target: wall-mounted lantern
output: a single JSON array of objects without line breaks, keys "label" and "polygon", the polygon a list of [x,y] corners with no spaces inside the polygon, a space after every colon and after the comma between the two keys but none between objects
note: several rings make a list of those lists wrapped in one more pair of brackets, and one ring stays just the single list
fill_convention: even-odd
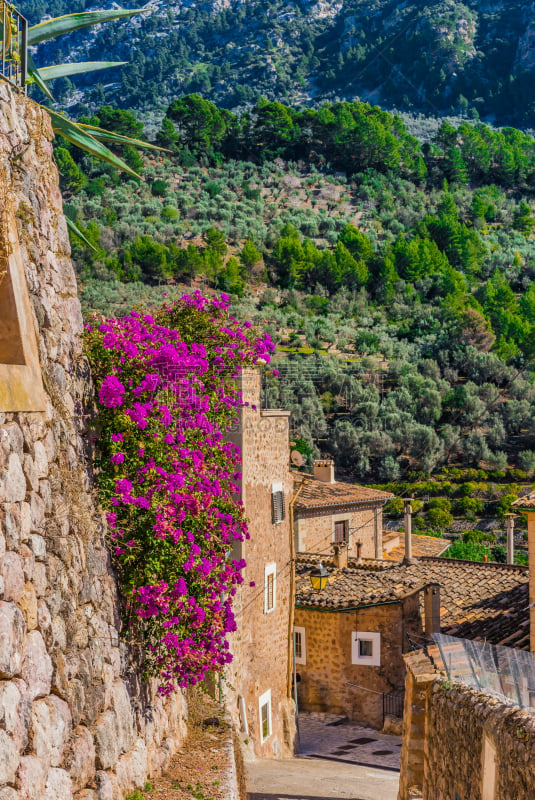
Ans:
[{"label": "wall-mounted lantern", "polygon": [[328,579],[330,573],[323,565],[321,561],[320,561],[317,568],[313,569],[310,573],[310,579],[312,587],[315,591],[322,591],[326,587]]}]

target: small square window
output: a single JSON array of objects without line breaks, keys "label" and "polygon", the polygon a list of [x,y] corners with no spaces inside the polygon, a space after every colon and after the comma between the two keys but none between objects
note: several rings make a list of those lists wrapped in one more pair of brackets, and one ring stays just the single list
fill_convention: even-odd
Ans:
[{"label": "small square window", "polygon": [[259,709],[260,735],[261,743],[268,739],[272,732],[271,703],[271,690],[267,690],[259,699]]},{"label": "small square window", "polygon": [[373,657],[373,641],[366,639],[358,639],[359,653],[359,657]]},{"label": "small square window", "polygon": [[296,663],[306,665],[306,635],[304,627],[294,627],[294,634],[295,660]]},{"label": "small square window", "polygon": [[276,605],[276,563],[272,563],[265,566],[264,599],[264,612],[267,613],[273,611]]},{"label": "small square window", "polygon": [[380,633],[372,632],[353,632],[351,644],[351,660],[353,665],[372,666],[380,666],[381,662],[381,637]]}]

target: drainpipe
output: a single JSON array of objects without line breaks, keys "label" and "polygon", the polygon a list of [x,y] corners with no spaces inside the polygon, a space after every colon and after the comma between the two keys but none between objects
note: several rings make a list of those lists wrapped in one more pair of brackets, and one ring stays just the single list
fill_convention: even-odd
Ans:
[{"label": "drainpipe", "polygon": [[[293,512],[295,503],[306,482],[305,478],[293,496],[289,503],[290,569],[290,603],[289,616],[288,639],[287,689],[287,696],[291,698],[293,665],[293,644],[294,638],[293,633],[295,614],[295,587],[296,581],[295,558],[294,523],[294,516]],[[296,686],[295,688],[296,697],[297,695]]]}]

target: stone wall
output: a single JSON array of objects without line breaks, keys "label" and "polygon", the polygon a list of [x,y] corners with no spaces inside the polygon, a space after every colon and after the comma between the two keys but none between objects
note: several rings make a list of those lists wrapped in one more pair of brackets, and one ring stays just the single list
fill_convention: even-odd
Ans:
[{"label": "stone wall", "polygon": [[528,800],[535,796],[535,720],[532,715],[512,706],[507,706],[489,695],[458,685],[452,686],[436,674],[430,660],[421,652],[406,656],[408,670],[401,768],[399,800],[407,800],[419,796],[426,800],[433,800],[437,798],[465,800]]},{"label": "stone wall", "polygon": [[[360,553],[362,558],[376,558],[376,529],[379,533],[379,538],[382,539],[382,502],[377,504],[368,504],[357,507],[351,505],[322,509],[318,508],[308,510],[300,509],[295,511],[295,528],[296,550],[301,553],[331,553],[334,536],[334,521],[349,520],[349,537],[348,556],[355,559],[358,555],[357,542],[362,545]],[[378,556],[382,559],[382,551]]]},{"label": "stone wall", "polygon": [[[249,524],[250,539],[236,546],[234,556],[246,559],[244,582],[236,596],[235,609],[238,629],[229,642],[234,658],[228,669],[228,690],[229,706],[236,726],[241,732],[241,741],[248,740],[249,746],[257,755],[265,757],[283,757],[293,754],[295,730],[293,701],[289,692],[288,669],[291,652],[290,615],[293,602],[291,587],[290,501],[292,496],[293,480],[289,470],[289,412],[260,409],[260,376],[258,370],[245,370],[242,379],[243,400],[250,405],[242,409],[233,439],[242,449],[242,469],[241,494]],[[263,741],[260,732],[259,697],[271,691],[272,734]],[[276,564],[275,608],[266,613],[264,588],[265,566]],[[282,522],[273,525],[271,496],[274,484],[280,484],[285,496],[286,516]]]},{"label": "stone wall", "polygon": [[122,640],[120,609],[106,543],[106,529],[91,496],[91,477],[87,464],[87,430],[83,411],[90,396],[89,371],[81,350],[82,320],[51,143],[52,133],[48,117],[38,106],[0,83],[0,198],[9,197],[9,210],[2,206],[0,243],[11,237],[7,254],[11,271],[22,263],[29,295],[44,386],[43,411],[0,412],[0,800],[120,800],[163,767],[185,734],[185,701],[180,693],[164,701],[157,696],[155,684],[140,684],[132,652]]},{"label": "stone wall", "polygon": [[[298,687],[299,708],[306,711],[318,711],[344,714],[357,723],[381,729],[383,722],[383,694],[403,688],[405,677],[405,666],[402,653],[408,646],[406,635],[417,636],[421,633],[417,593],[397,602],[347,611],[326,612],[308,608],[296,607],[295,625],[305,630],[306,664],[297,664],[297,670],[301,678]],[[352,664],[352,641],[354,632],[380,633],[380,666]]]}]

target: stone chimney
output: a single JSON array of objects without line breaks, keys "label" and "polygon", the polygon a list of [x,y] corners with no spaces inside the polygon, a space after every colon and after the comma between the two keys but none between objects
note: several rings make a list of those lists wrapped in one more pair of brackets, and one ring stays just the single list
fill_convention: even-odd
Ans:
[{"label": "stone chimney", "polygon": [[513,514],[508,514],[506,518],[507,542],[507,564],[514,564],[514,522],[515,518]]},{"label": "stone chimney", "polygon": [[408,563],[412,563],[412,507],[410,501],[406,499],[404,509],[404,518],[405,540],[405,554],[404,561]]},{"label": "stone chimney", "polygon": [[314,461],[314,478],[322,482],[332,484],[335,482],[334,471],[334,461],[331,459],[323,459]]},{"label": "stone chimney", "polygon": [[441,629],[440,618],[440,584],[436,583],[432,583],[424,588],[424,603],[425,625],[425,634],[430,637],[435,633],[440,633]]},{"label": "stone chimney", "polygon": [[346,568],[348,564],[348,546],[346,542],[341,542],[333,545],[334,554],[333,557],[333,561],[336,568],[341,569]]}]

